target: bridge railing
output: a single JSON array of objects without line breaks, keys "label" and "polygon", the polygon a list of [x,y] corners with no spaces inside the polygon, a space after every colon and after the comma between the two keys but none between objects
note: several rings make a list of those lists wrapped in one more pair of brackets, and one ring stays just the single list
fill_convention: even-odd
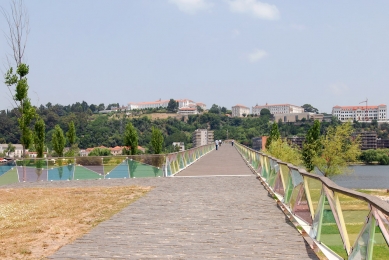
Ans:
[{"label": "bridge railing", "polygon": [[166,176],[173,176],[183,170],[190,165],[206,154],[215,149],[215,145],[213,144],[210,144],[198,147],[197,147],[187,150],[174,153],[167,154],[166,157]]},{"label": "bridge railing", "polygon": [[339,186],[326,177],[309,173],[303,169],[284,162],[260,152],[256,151],[237,143],[236,148],[268,187],[282,203],[285,208],[292,214],[296,220],[322,251],[326,256],[350,259],[389,259],[389,204],[379,198]]},{"label": "bridge railing", "polygon": [[133,155],[106,156],[66,157],[59,157],[44,159],[30,158],[17,160],[2,164],[0,164],[0,185],[10,184],[20,182],[71,180],[94,179],[134,178],[149,177],[157,177],[172,176],[187,167],[191,164],[210,151],[214,149],[214,145],[206,145],[175,153],[152,155],[153,154]]}]

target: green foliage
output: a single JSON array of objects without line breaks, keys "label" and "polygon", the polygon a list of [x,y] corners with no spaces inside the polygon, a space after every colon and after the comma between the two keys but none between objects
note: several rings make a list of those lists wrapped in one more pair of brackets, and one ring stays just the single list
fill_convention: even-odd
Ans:
[{"label": "green foliage", "polygon": [[173,99],[170,99],[168,104],[167,109],[170,112],[177,112],[179,106],[178,102]]},{"label": "green foliage", "polygon": [[95,148],[87,155],[90,156],[108,156],[112,155],[110,149],[106,148],[102,148],[98,147],[96,148]]},{"label": "green foliage", "polygon": [[302,163],[300,153],[298,149],[291,146],[285,141],[280,138],[273,140],[270,144],[268,150],[267,148],[267,153],[268,153],[272,156],[285,162],[290,163],[296,166],[300,166]]},{"label": "green foliage", "polygon": [[266,141],[266,149],[270,149],[269,148],[272,142],[278,140],[280,137],[280,133],[278,129],[278,125],[275,121],[272,126],[272,128],[270,132],[270,134]]},{"label": "green foliage", "polygon": [[270,110],[265,108],[264,108],[260,110],[260,116],[270,116],[271,114]]},{"label": "green foliage", "polygon": [[137,131],[134,127],[130,121],[126,126],[126,129],[124,135],[124,145],[130,147],[130,149],[129,151],[131,155],[135,155],[137,154],[138,142],[138,136]]},{"label": "green foliage", "polygon": [[152,132],[151,141],[150,143],[154,154],[159,154],[162,152],[164,140],[162,133],[160,130],[154,127],[152,127]]},{"label": "green foliage", "polygon": [[319,154],[321,146],[320,141],[320,122],[317,120],[315,120],[313,126],[309,129],[305,140],[303,144],[302,155],[303,164],[310,173],[314,169],[314,165],[313,161],[315,157]]},{"label": "green foliage", "polygon": [[43,120],[43,119],[40,118],[35,124],[34,143],[37,154],[37,158],[43,158],[45,143],[45,124]]},{"label": "green foliage", "polygon": [[321,154],[314,159],[314,165],[327,177],[340,174],[347,172],[347,167],[349,162],[354,162],[358,157],[360,153],[360,142],[359,138],[353,139],[351,135],[353,131],[351,123],[345,123],[337,126],[336,127],[332,126],[328,128],[325,136],[321,136],[320,141],[322,145]]},{"label": "green foliage", "polygon": [[75,128],[74,123],[72,120],[68,125],[68,129],[69,128],[66,134],[67,138],[68,141],[71,146],[75,144],[76,140],[76,132]]},{"label": "green foliage", "polygon": [[66,140],[63,131],[59,125],[56,125],[54,129],[54,132],[52,136],[52,146],[54,150],[59,157],[63,157],[63,149],[64,151]]},{"label": "green foliage", "polygon": [[5,77],[5,84],[9,87],[15,86],[15,93],[13,98],[17,105],[19,114],[18,119],[19,128],[21,132],[20,142],[23,146],[23,158],[25,155],[25,149],[29,148],[33,140],[33,136],[31,128],[31,122],[36,115],[35,110],[31,105],[30,100],[28,97],[28,90],[29,88],[26,77],[29,71],[29,66],[25,64],[21,63],[16,70],[16,74],[13,73],[13,69],[12,67],[6,72]]},{"label": "green foliage", "polygon": [[379,164],[384,165],[388,165],[389,163],[389,149],[378,149],[376,150],[371,149],[363,151],[362,151],[359,158],[361,161],[367,164],[370,164],[378,162]]},{"label": "green foliage", "polygon": [[211,113],[216,114],[220,114],[221,112],[221,107],[215,104],[213,104],[211,108],[208,112]]},{"label": "green foliage", "polygon": [[319,110],[311,105],[312,104],[305,104],[301,107],[303,107],[305,112],[306,112],[317,113],[315,114],[319,113]]}]

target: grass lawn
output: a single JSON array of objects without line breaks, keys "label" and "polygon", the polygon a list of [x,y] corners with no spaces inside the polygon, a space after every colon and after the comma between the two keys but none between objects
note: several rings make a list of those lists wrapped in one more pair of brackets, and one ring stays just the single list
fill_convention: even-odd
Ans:
[{"label": "grass lawn", "polygon": [[52,254],[64,245],[73,241],[87,232],[101,222],[106,220],[149,191],[151,187],[126,186],[128,187],[107,187],[69,188],[34,188],[12,189],[0,189],[0,259],[40,259]]}]

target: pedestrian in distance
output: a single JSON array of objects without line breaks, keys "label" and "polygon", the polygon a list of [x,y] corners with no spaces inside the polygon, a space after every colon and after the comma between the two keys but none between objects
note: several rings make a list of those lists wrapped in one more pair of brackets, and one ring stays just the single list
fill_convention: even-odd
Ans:
[{"label": "pedestrian in distance", "polygon": [[221,148],[222,144],[222,141],[220,139],[219,141],[219,145]]},{"label": "pedestrian in distance", "polygon": [[216,149],[217,151],[218,149],[219,141],[217,140],[215,141]]},{"label": "pedestrian in distance", "polygon": [[234,146],[234,140],[231,141],[232,146]]}]

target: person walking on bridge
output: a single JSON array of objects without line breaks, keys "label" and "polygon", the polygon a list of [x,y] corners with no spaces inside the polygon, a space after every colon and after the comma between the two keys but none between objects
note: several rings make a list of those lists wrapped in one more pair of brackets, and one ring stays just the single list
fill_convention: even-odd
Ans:
[{"label": "person walking on bridge", "polygon": [[217,151],[218,149],[219,141],[217,140],[215,141],[216,149]]}]

